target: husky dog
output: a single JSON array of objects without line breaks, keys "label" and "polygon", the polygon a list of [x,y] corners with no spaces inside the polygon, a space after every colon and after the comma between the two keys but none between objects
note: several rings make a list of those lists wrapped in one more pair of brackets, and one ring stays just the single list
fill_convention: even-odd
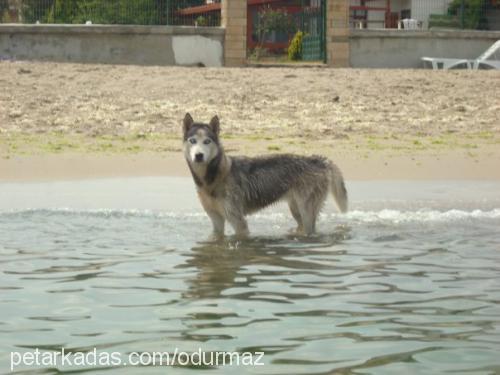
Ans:
[{"label": "husky dog", "polygon": [[224,237],[224,228],[226,219],[231,225],[237,237],[246,237],[249,233],[245,216],[280,200],[287,200],[292,215],[298,224],[296,232],[303,235],[311,235],[315,230],[316,219],[326,199],[328,191],[331,191],[340,211],[345,212],[348,204],[347,193],[341,172],[338,167],[329,160],[320,156],[299,156],[286,154],[257,157],[233,157],[225,154],[219,139],[220,127],[218,116],[214,116],[208,124],[195,122],[188,112],[183,121],[183,143],[184,154],[193,177],[201,203],[213,223],[213,238]]}]

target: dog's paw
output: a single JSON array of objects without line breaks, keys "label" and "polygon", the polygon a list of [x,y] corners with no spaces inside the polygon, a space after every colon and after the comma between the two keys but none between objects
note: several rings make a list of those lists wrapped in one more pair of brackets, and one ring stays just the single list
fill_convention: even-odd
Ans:
[{"label": "dog's paw", "polygon": [[303,236],[305,235],[304,231],[302,227],[298,227],[294,228],[291,228],[288,232],[290,235]]},{"label": "dog's paw", "polygon": [[224,233],[212,232],[208,237],[206,240],[206,242],[218,242],[224,239]]},{"label": "dog's paw", "polygon": [[236,232],[234,236],[235,239],[240,240],[244,240],[248,238],[250,233],[249,232],[248,230],[241,230],[243,231]]}]

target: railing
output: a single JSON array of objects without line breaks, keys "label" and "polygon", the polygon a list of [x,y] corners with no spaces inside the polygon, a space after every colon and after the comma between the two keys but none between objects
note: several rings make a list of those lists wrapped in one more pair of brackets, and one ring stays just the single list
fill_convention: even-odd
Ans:
[{"label": "railing", "polygon": [[[55,24],[120,24],[143,25],[179,25],[202,26],[220,26],[220,1],[192,0],[0,0],[0,23]],[[198,11],[193,12],[189,10],[197,8]],[[208,9],[201,8],[208,5]]]},{"label": "railing", "polygon": [[478,30],[500,30],[500,0],[435,0],[428,2],[415,0],[411,2],[404,2],[400,0],[350,0],[350,23],[352,28],[425,28],[469,29]]}]

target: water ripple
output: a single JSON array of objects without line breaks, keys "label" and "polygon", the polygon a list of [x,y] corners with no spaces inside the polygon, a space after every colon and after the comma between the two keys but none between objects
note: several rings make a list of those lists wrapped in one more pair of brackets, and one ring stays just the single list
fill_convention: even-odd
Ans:
[{"label": "water ripple", "polygon": [[[1,346],[7,351],[18,348],[57,351],[62,347],[75,352],[88,352],[94,349],[119,351],[123,353],[179,350],[194,351],[199,347],[208,352],[220,350],[265,351],[265,373],[412,373],[477,372],[492,373],[500,369],[500,210],[402,210],[354,211],[347,215],[323,214],[319,222],[320,234],[307,239],[285,234],[291,225],[288,215],[272,211],[251,218],[252,231],[259,234],[245,241],[230,237],[220,242],[203,242],[210,227],[204,214],[111,210],[61,210],[0,211],[0,318]],[[163,369],[150,367],[140,371],[162,374]],[[225,372],[238,373],[241,369],[225,368]],[[64,369],[47,369],[47,373],[56,373]]]}]

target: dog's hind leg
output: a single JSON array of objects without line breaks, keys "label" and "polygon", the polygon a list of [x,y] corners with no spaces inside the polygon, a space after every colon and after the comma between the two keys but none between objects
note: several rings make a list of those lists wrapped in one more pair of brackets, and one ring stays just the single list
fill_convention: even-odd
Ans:
[{"label": "dog's hind leg", "polygon": [[321,210],[326,199],[326,189],[322,189],[320,188],[310,194],[306,200],[300,201],[298,202],[298,206],[302,220],[303,226],[303,231],[305,235],[310,235],[314,233],[316,229],[316,224],[317,218]]},{"label": "dog's hind leg", "polygon": [[315,228],[315,222],[314,211],[311,206],[309,199],[302,199],[301,200],[299,196],[296,202],[300,217],[301,218],[302,226],[300,233],[304,235],[309,235],[313,233]]},{"label": "dog's hind leg", "polygon": [[289,208],[293,217],[297,223],[296,233],[301,233],[303,230],[303,224],[302,219],[297,203],[294,198],[290,198],[288,202]]}]

